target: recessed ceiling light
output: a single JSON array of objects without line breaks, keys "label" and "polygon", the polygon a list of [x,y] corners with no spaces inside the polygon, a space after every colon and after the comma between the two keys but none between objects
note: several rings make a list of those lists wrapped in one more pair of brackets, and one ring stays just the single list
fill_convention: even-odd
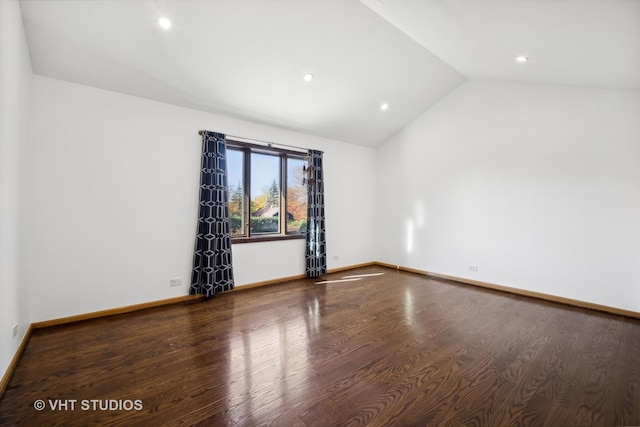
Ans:
[{"label": "recessed ceiling light", "polygon": [[515,58],[516,61],[522,63],[527,62],[528,60],[528,58],[524,56],[519,56]]},{"label": "recessed ceiling light", "polygon": [[160,27],[164,29],[168,29],[171,28],[172,24],[170,20],[168,18],[164,17],[160,17],[157,22]]},{"label": "recessed ceiling light", "polygon": [[384,111],[388,110],[389,106],[387,103],[384,103],[380,105],[380,110]]},{"label": "recessed ceiling light", "polygon": [[313,75],[310,73],[308,73],[304,75],[303,79],[305,82],[309,82],[313,79]]}]

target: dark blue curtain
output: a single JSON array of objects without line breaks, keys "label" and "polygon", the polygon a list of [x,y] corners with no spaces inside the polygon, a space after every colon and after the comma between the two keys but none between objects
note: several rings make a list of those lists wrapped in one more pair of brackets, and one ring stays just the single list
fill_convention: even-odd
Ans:
[{"label": "dark blue curtain", "polygon": [[315,150],[309,150],[307,175],[308,207],[307,229],[306,236],[306,277],[313,278],[326,274],[327,270],[326,249],[325,215],[324,192],[323,167],[322,152]]},{"label": "dark blue curtain", "polygon": [[228,197],[226,149],[226,139],[224,134],[204,131],[202,143],[202,154],[198,227],[195,245],[193,268],[190,290],[190,295],[201,294],[207,296],[212,296],[219,292],[230,290],[234,288],[234,281],[233,276]]}]

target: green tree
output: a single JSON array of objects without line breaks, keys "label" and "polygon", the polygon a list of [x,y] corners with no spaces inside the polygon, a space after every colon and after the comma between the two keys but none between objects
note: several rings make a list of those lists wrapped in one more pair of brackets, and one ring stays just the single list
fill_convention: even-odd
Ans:
[{"label": "green tree", "polygon": [[267,192],[267,196],[266,198],[264,207],[279,207],[280,203],[280,194],[279,187],[274,179]]}]

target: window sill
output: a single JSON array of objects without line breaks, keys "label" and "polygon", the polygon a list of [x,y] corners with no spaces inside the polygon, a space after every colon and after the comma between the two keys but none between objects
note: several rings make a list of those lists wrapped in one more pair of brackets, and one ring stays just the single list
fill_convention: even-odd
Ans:
[{"label": "window sill", "polygon": [[272,235],[266,236],[244,237],[239,237],[231,238],[231,243],[234,244],[250,243],[265,242],[273,241],[290,240],[304,240],[306,236],[303,234],[297,234],[295,235]]}]

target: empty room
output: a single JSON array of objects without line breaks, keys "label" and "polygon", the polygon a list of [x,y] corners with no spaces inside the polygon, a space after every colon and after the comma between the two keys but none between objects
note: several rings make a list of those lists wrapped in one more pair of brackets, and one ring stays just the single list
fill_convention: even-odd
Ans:
[{"label": "empty room", "polygon": [[0,425],[436,426],[577,426],[640,425],[640,0],[0,0]]}]

